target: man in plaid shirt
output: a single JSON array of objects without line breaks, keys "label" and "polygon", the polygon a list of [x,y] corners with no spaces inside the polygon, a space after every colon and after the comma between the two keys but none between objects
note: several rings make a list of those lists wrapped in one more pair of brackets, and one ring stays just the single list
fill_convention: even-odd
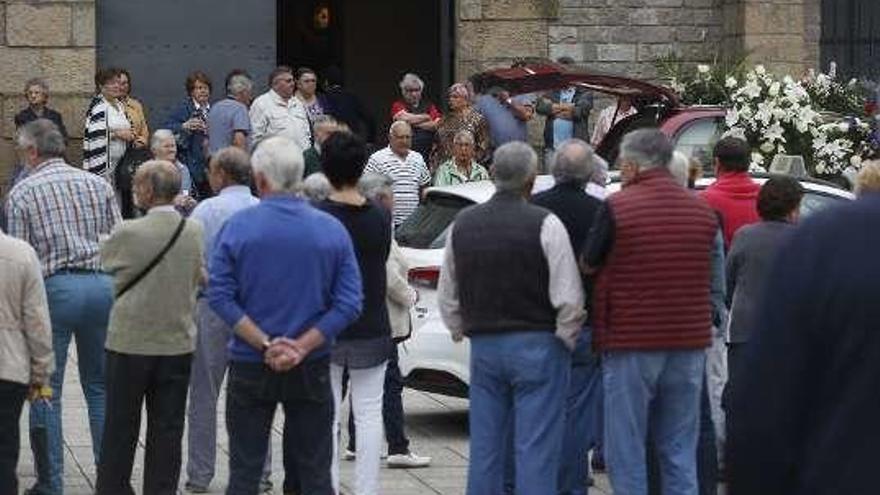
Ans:
[{"label": "man in plaid shirt", "polygon": [[38,253],[48,297],[56,365],[49,382],[54,392],[50,406],[37,402],[31,408],[31,432],[45,428],[48,441],[48,479],[39,476],[32,493],[63,494],[63,459],[61,421],[61,394],[68,349],[72,336],[76,339],[79,371],[88,409],[94,456],[98,463],[104,420],[104,347],[108,320],[113,298],[111,278],[101,271],[99,256],[99,238],[108,235],[121,218],[113,187],[102,178],[71,166],[64,162],[65,141],[57,127],[48,120],[40,119],[20,127],[16,142],[28,170],[28,176],[15,185],[9,195],[7,206],[8,233],[29,243]]}]

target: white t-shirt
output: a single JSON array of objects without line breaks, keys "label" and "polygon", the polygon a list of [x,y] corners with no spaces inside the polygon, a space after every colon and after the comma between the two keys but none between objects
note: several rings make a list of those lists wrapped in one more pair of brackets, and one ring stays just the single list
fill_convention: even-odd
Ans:
[{"label": "white t-shirt", "polygon": [[113,137],[114,131],[131,129],[131,124],[127,117],[121,104],[117,102],[113,103],[108,102],[107,111],[107,126],[111,135],[108,145],[108,168],[113,169],[126,151],[127,143],[120,139]]}]

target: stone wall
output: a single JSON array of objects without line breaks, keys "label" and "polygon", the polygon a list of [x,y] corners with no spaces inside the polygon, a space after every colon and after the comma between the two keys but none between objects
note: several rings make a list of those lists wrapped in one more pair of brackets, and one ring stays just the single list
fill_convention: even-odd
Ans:
[{"label": "stone wall", "polygon": [[809,68],[816,68],[819,63],[819,42],[821,34],[821,0],[724,0],[723,7],[724,27],[723,42],[730,50],[748,54],[750,61],[763,64],[775,72],[800,76]]},{"label": "stone wall", "polygon": [[49,106],[61,112],[70,137],[68,156],[75,164],[80,162],[84,113],[94,87],[96,31],[95,26],[95,0],[39,1],[6,0],[0,3],[0,65],[3,69],[0,79],[0,191],[7,182],[8,174],[16,160],[12,139],[15,131],[13,116],[26,105],[23,93],[26,81],[35,77],[43,78],[50,87]]},{"label": "stone wall", "polygon": [[720,48],[722,31],[721,0],[561,0],[558,18],[551,22],[549,28],[549,57],[568,56],[589,68],[599,71],[651,79],[657,76],[654,61],[663,56],[674,53],[691,62],[711,61]]}]

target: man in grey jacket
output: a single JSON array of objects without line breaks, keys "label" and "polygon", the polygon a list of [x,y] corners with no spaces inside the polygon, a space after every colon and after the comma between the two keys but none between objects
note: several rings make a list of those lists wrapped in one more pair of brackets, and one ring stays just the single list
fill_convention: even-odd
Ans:
[{"label": "man in grey jacket", "polygon": [[26,397],[38,397],[43,390],[54,367],[49,313],[39,260],[34,249],[25,242],[5,235],[0,231],[0,293],[0,494],[18,493],[16,470],[20,446],[19,427],[22,408]]},{"label": "man in grey jacket", "polygon": [[780,244],[793,229],[793,224],[798,221],[800,204],[804,193],[802,187],[796,179],[786,176],[778,176],[770,179],[762,187],[758,196],[757,208],[762,221],[742,228],[735,234],[726,262],[727,298],[731,308],[729,323],[728,364],[729,375],[725,396],[730,396],[743,370],[743,350],[751,335],[751,330],[755,325],[756,311],[764,297],[763,288]]}]

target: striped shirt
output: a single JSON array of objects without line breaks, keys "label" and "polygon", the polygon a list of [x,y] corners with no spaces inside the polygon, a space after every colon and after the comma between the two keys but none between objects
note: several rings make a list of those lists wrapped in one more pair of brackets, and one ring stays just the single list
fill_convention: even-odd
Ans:
[{"label": "striped shirt", "polygon": [[365,168],[365,172],[372,172],[387,175],[392,181],[392,190],[394,195],[393,210],[393,221],[395,226],[399,226],[404,221],[415,211],[419,204],[420,196],[420,189],[430,184],[431,178],[423,158],[419,153],[410,150],[405,159],[402,159],[387,146],[371,155]]},{"label": "striped shirt", "polygon": [[112,186],[100,177],[68,165],[61,159],[50,159],[36,166],[28,176],[15,185],[9,194],[7,213],[8,233],[27,242],[33,246],[39,257],[44,278],[62,270],[100,270],[99,247],[99,237],[109,235],[114,226],[122,220]]}]

